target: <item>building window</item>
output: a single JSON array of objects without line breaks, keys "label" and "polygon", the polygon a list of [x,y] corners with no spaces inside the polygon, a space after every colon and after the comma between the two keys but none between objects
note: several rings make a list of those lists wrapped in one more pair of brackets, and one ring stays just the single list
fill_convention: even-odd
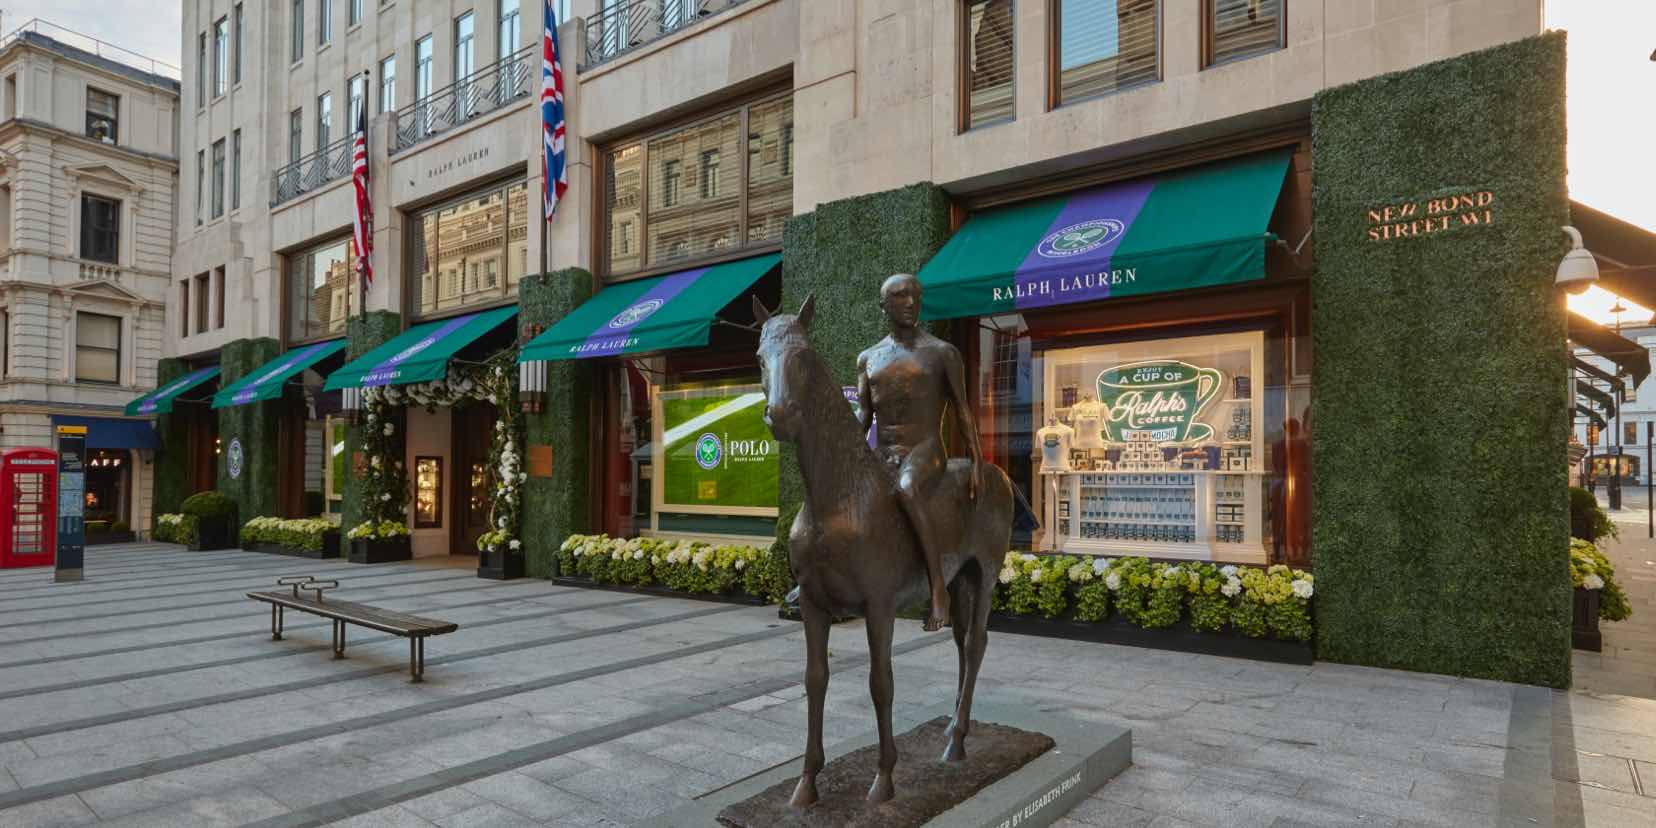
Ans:
[{"label": "building window", "polygon": [[15,118],[17,113],[17,88],[16,74],[6,76],[5,83],[4,117],[8,120]]},{"label": "building window", "polygon": [[379,65],[380,89],[379,112],[387,112],[394,111],[396,107],[396,57],[392,55],[381,60]]},{"label": "building window", "polygon": [[220,139],[212,144],[212,175],[211,216],[216,219],[222,216],[224,212],[225,181],[226,167],[226,148],[224,139]]},{"label": "building window", "polygon": [[319,0],[318,25],[318,46],[329,44],[333,38],[332,25],[332,0]]},{"label": "building window", "polygon": [[1017,382],[1020,372],[1018,339],[1014,334],[998,330],[992,332],[991,392],[1001,399],[1015,394],[1017,390]]},{"label": "building window", "polygon": [[1015,118],[1014,81],[1014,0],[967,0],[962,17],[964,28],[960,35],[961,111],[961,131]]},{"label": "building window", "polygon": [[180,323],[180,337],[186,337],[190,335],[190,322],[189,318],[190,300],[190,289],[191,279],[184,279],[179,284],[179,310],[178,315]]},{"label": "building window", "polygon": [[349,24],[353,26],[361,22],[363,15],[363,0],[349,0]]},{"label": "building window", "polygon": [[231,143],[231,161],[229,185],[230,189],[230,206],[231,210],[239,209],[240,205],[241,161],[242,151],[241,130],[237,129],[233,131]]},{"label": "building window", "polygon": [[83,193],[81,197],[81,258],[113,264],[118,263],[119,237],[120,201]]},{"label": "building window", "polygon": [[207,34],[203,32],[198,35],[197,72],[197,98],[198,108],[205,106],[208,88],[206,71],[207,65]]},{"label": "building window", "polygon": [[472,75],[475,69],[474,56],[474,16],[470,11],[456,18],[454,24],[454,79],[456,83]]},{"label": "building window", "polygon": [[293,164],[298,162],[302,154],[302,123],[303,117],[302,108],[297,108],[290,113],[289,126],[289,163]]},{"label": "building window", "polygon": [[88,86],[86,108],[86,135],[96,140],[110,144],[116,144],[118,140],[119,108],[119,97]]},{"label": "building window", "polygon": [[1285,19],[1282,8],[1284,0],[1204,0],[1203,37],[1203,67],[1263,54],[1285,46]]},{"label": "building window", "polygon": [[202,273],[194,276],[195,288],[195,307],[194,311],[195,325],[194,333],[205,333],[208,329],[208,309],[210,297],[210,273]]},{"label": "building window", "polygon": [[244,17],[243,4],[237,2],[233,11],[233,29],[232,82],[238,84],[242,81],[242,58],[244,39]]},{"label": "building window", "polygon": [[1049,0],[1055,35],[1049,39],[1055,53],[1050,61],[1049,87],[1052,107],[1078,100],[1114,92],[1156,80],[1159,76],[1159,0]]},{"label": "building window", "polygon": [[286,330],[289,341],[303,341],[342,334],[353,302],[352,295],[356,285],[355,260],[348,237],[346,237],[286,256]]},{"label": "building window", "polygon": [[296,63],[303,59],[304,53],[304,0],[293,0],[291,8],[291,48],[290,61]]},{"label": "building window", "polygon": [[76,335],[75,374],[77,381],[115,384],[120,381],[119,371],[121,362],[121,317],[85,312],[76,312]]},{"label": "building window", "polygon": [[224,95],[228,89],[229,79],[230,48],[229,39],[229,18],[220,18],[213,24],[213,88],[215,97]]},{"label": "building window", "polygon": [[519,0],[499,0],[499,37],[497,45],[497,55],[499,60],[503,61],[516,51],[520,35],[520,19]]},{"label": "building window", "polygon": [[415,46],[416,52],[415,100],[419,101],[424,100],[432,94],[433,88],[433,43],[432,36],[428,34],[417,41]]},{"label": "building window", "polygon": [[[784,96],[760,101],[683,128],[610,146],[602,154],[607,237],[604,259],[606,274],[621,274],[780,240],[784,222],[792,212],[792,96]],[[745,128],[746,152],[741,152]],[[641,243],[632,244],[633,232]],[[727,158],[741,163],[724,164]]]},{"label": "building window", "polygon": [[0,251],[9,250],[12,245],[13,194],[10,184],[0,184]]},{"label": "building window", "polygon": [[332,106],[331,91],[320,95],[317,100],[316,147],[318,153],[329,144],[331,136],[332,118]]},{"label": "building window", "polygon": [[409,278],[416,316],[423,316],[479,304],[490,304],[515,297],[526,263],[528,217],[530,212],[527,186],[522,180],[467,194],[456,200],[421,211],[411,217],[410,234],[412,239]]},{"label": "building window", "polygon": [[348,118],[345,127],[347,134],[354,134],[363,123],[364,108],[366,104],[366,88],[367,78],[361,73],[350,78],[348,82]]},{"label": "building window", "polygon": [[225,322],[225,303],[226,269],[222,265],[213,271],[213,291],[215,308],[214,319],[214,329],[223,329]]},{"label": "building window", "polygon": [[1623,422],[1623,439],[1622,443],[1625,445],[1636,445],[1638,442],[1638,423],[1634,422]]},{"label": "building window", "polygon": [[198,162],[195,181],[197,198],[195,202],[195,223],[198,227],[203,224],[205,213],[205,195],[207,190],[205,150],[197,150]]}]

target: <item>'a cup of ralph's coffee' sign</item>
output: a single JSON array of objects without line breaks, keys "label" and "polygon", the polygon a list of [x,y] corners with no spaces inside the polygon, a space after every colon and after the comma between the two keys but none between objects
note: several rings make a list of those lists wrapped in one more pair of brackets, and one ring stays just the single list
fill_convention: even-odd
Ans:
[{"label": "'a cup of ralph's coffee' sign", "polygon": [[1097,378],[1098,399],[1108,408],[1105,423],[1107,438],[1113,442],[1127,442],[1147,435],[1156,443],[1190,443],[1211,439],[1214,433],[1209,424],[1198,422],[1198,418],[1224,386],[1222,373],[1218,369],[1204,368],[1177,360],[1156,360],[1124,364],[1102,371]]}]

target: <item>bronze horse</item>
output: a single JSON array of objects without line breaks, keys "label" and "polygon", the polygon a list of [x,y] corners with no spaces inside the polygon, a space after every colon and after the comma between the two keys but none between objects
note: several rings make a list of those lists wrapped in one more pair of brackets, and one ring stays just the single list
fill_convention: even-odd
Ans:
[{"label": "bronze horse", "polygon": [[[828,678],[828,635],[833,614],[864,616],[871,662],[870,691],[876,710],[880,747],[879,770],[866,798],[884,802],[894,795],[892,776],[897,757],[892,731],[893,678],[891,656],[894,622],[898,609],[928,598],[927,572],[910,525],[898,501],[894,475],[869,446],[833,374],[807,338],[815,301],[808,297],[798,315],[772,314],[755,299],[755,318],[762,324],[758,356],[767,404],[764,419],[779,440],[797,444],[806,500],[790,530],[790,568],[800,588],[800,607],[806,636],[809,727],[803,772],[791,800],[796,809],[817,802],[816,776],[825,765],[821,723]],[[985,462],[976,501],[967,498],[970,462],[952,459],[934,500],[937,525],[950,527],[942,564],[951,595],[951,623],[959,657],[957,699],[943,760],[963,760],[974,687],[985,650],[991,597],[1010,542],[1013,494],[1005,472]]]}]

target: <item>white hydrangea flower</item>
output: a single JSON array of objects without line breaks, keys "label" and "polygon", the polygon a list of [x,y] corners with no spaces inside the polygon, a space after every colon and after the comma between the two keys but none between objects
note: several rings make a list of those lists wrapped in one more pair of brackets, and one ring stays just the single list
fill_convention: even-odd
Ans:
[{"label": "white hydrangea flower", "polygon": [[1227,578],[1232,578],[1237,575],[1238,569],[1235,565],[1226,565],[1220,568],[1220,573]]},{"label": "white hydrangea flower", "polygon": [[1105,576],[1105,585],[1111,592],[1118,591],[1121,585],[1121,581],[1120,572],[1112,571]]},{"label": "white hydrangea flower", "polygon": [[[1587,589],[1594,590],[1602,589],[1605,584],[1604,580],[1599,576],[1595,574],[1588,574],[1583,579],[1583,587]],[[1298,584],[1304,582],[1296,582],[1296,588]]]},{"label": "white hydrangea flower", "polygon": [[739,571],[745,569],[746,559],[738,557],[734,562],[734,568]]},{"label": "white hydrangea flower", "polygon": [[1102,575],[1111,567],[1112,559],[1100,557],[1101,558],[1095,558],[1092,562],[1092,569],[1095,575]]},{"label": "white hydrangea flower", "polygon": [[1029,578],[1032,583],[1039,583],[1044,575],[1044,569],[1041,567],[1037,567],[1029,570]]},{"label": "white hydrangea flower", "polygon": [[514,550],[518,550],[521,549],[521,541],[517,539],[512,539],[509,544],[510,548]]},{"label": "white hydrangea flower", "polygon": [[1036,555],[1024,553],[1021,557],[1022,561],[1027,562],[1034,562],[1038,559]]},{"label": "white hydrangea flower", "polygon": [[[1295,580],[1292,584],[1292,590],[1294,595],[1302,599],[1309,599],[1313,596],[1314,590],[1312,583],[1302,580]],[[1602,580],[1600,584],[1602,587]]]},{"label": "white hydrangea flower", "polygon": [[383,493],[380,498],[382,502],[387,502],[391,500],[391,493]]},{"label": "white hydrangea flower", "polygon": [[1234,597],[1241,592],[1242,584],[1241,580],[1233,575],[1228,577],[1226,581],[1220,588],[1220,592],[1226,597]]},{"label": "white hydrangea flower", "polygon": [[1000,571],[999,578],[1000,583],[1005,584],[1010,584],[1016,577],[1016,571],[1009,567],[1005,567]]}]

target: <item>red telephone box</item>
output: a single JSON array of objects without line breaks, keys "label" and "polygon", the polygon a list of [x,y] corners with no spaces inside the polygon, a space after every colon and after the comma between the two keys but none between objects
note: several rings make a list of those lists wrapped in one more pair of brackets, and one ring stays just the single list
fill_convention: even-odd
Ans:
[{"label": "red telephone box", "polygon": [[0,451],[0,569],[51,565],[55,562],[57,525],[58,458],[54,450],[36,448],[19,448]]}]

